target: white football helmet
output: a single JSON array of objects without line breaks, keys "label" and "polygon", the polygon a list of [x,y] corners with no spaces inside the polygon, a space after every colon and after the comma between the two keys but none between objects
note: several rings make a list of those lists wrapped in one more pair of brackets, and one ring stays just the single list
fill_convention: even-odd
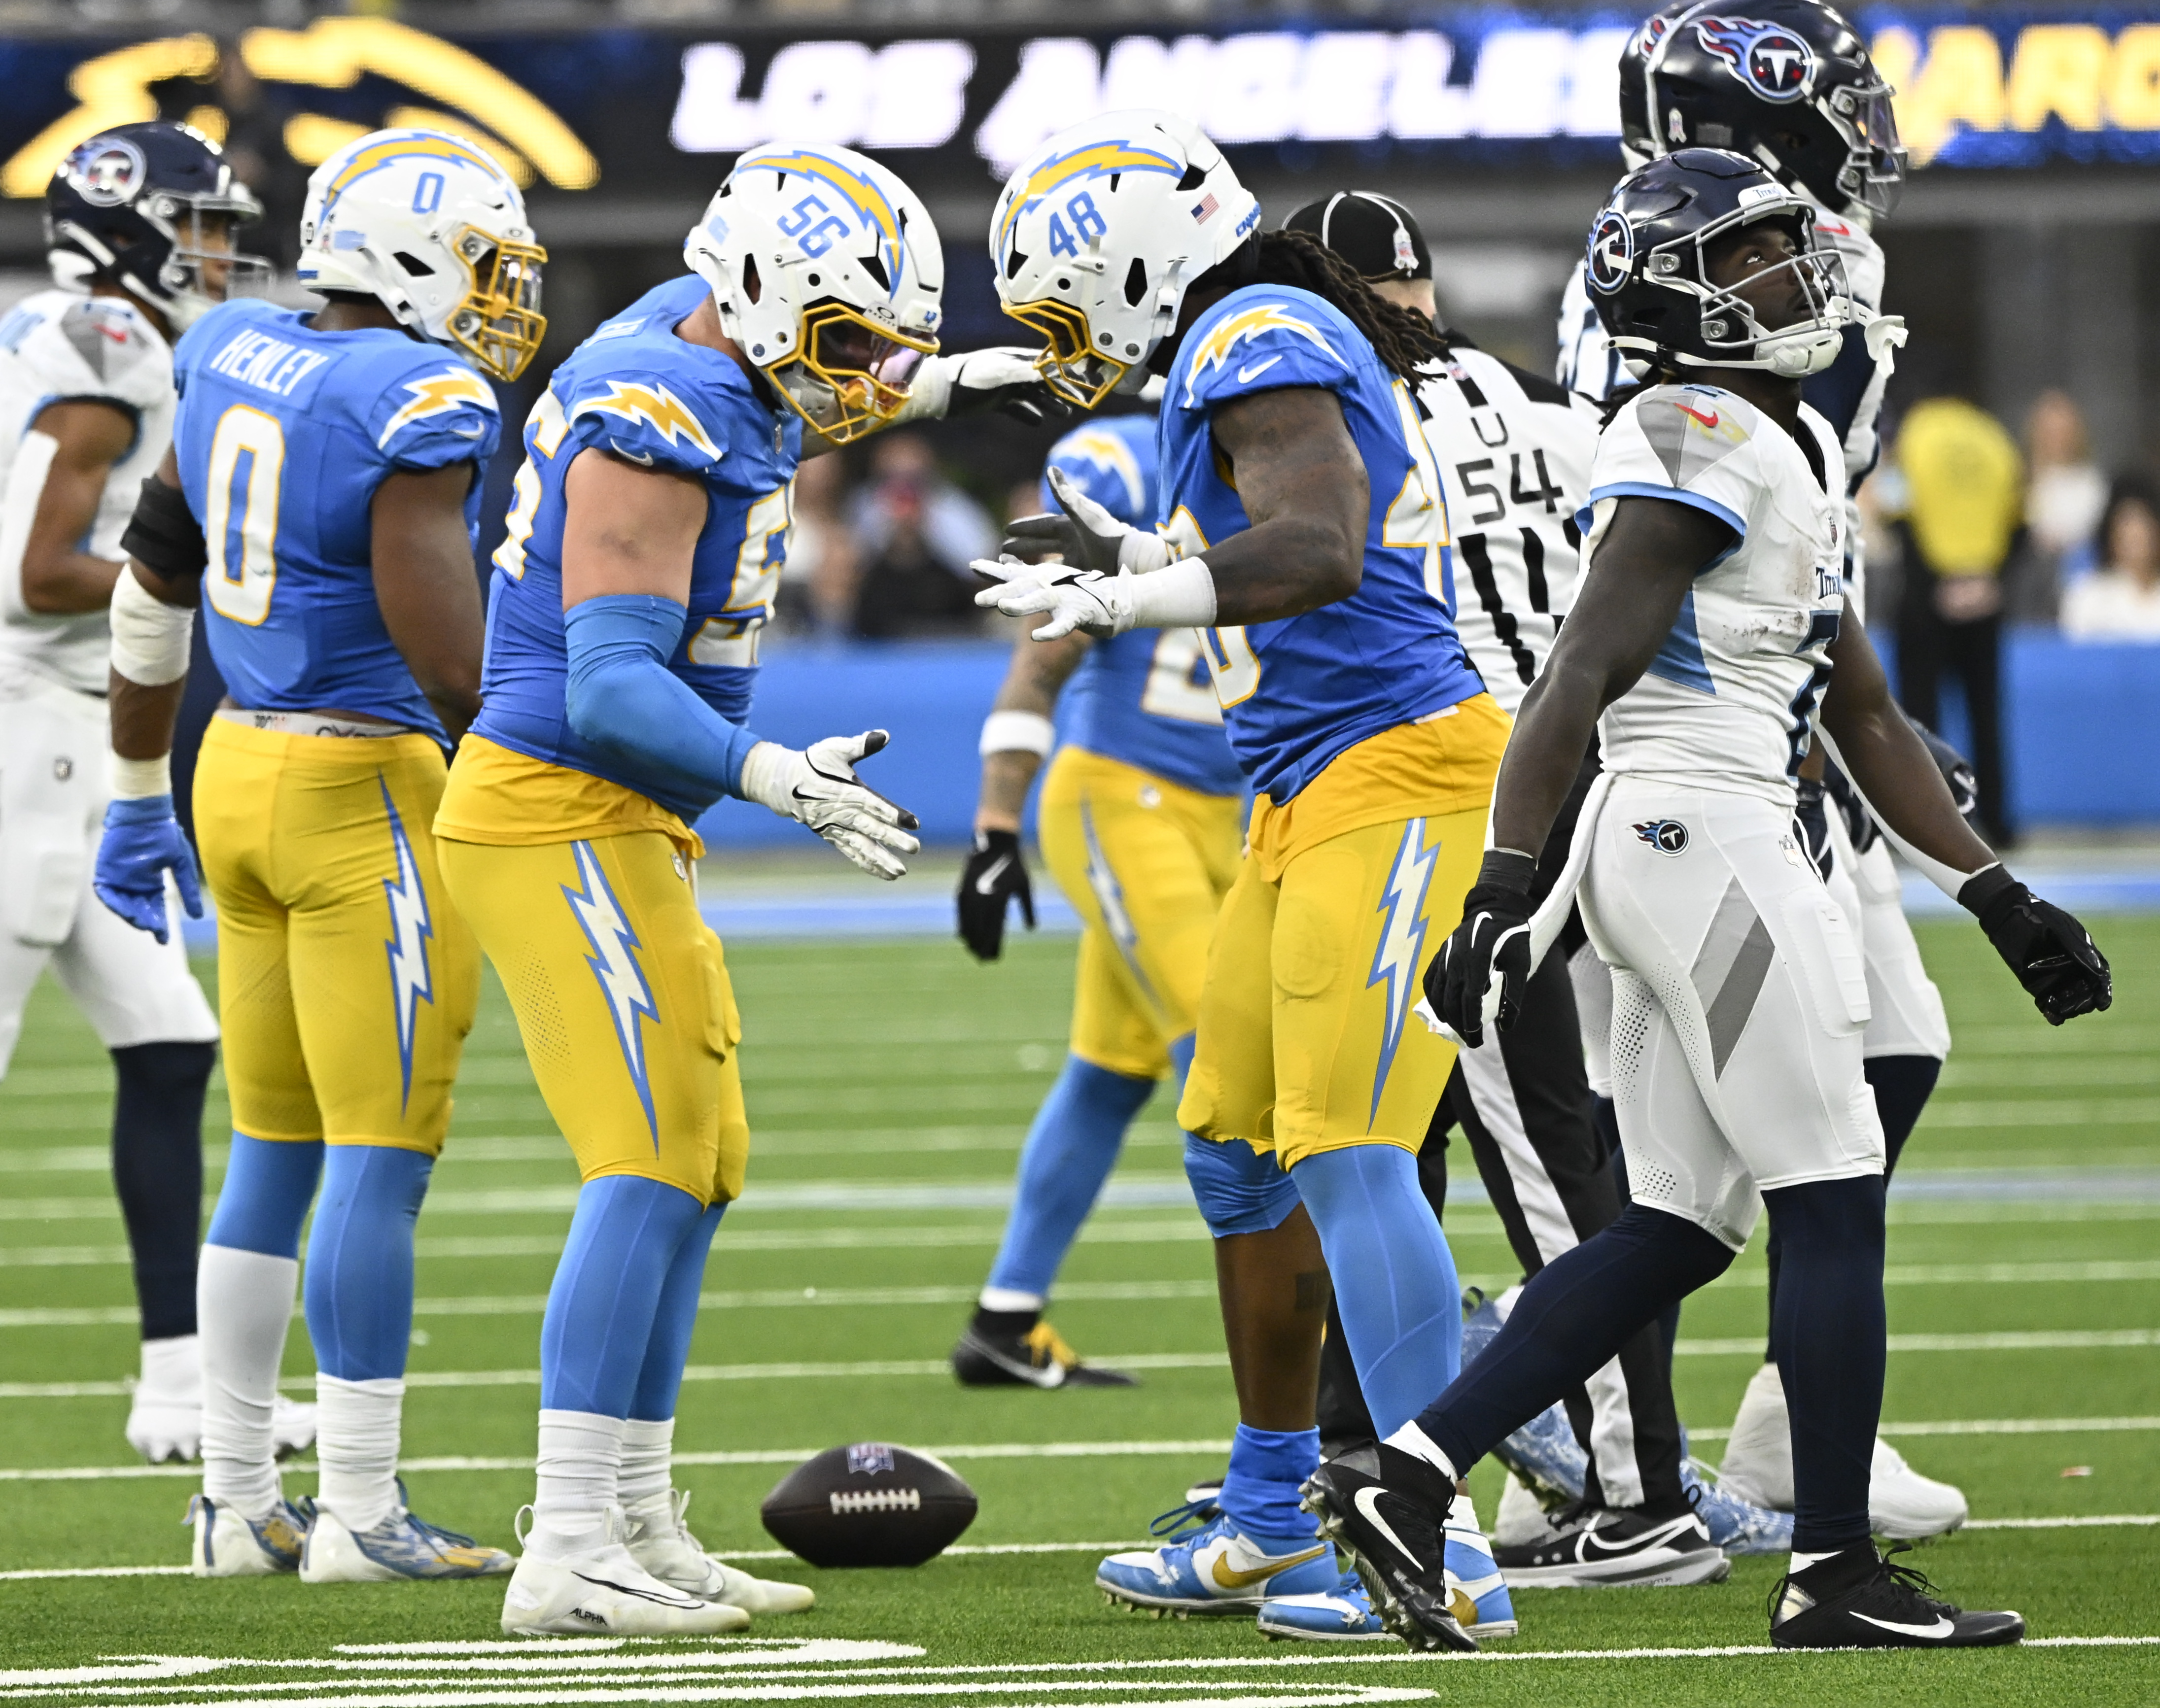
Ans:
[{"label": "white football helmet", "polygon": [[1037,365],[1048,387],[1083,409],[1093,409],[1114,390],[1136,393],[1147,379],[1143,365],[1175,326],[1184,292],[1192,281],[1233,254],[1258,225],[1260,207],[1197,124],[1163,109],[1136,109],[1104,114],[1058,132],[1020,165],[1007,182],[994,213],[989,247],[1004,311],[1048,340]]},{"label": "white football helmet", "polygon": [[847,443],[892,420],[906,405],[916,370],[938,346],[943,267],[939,237],[926,208],[896,173],[846,148],[773,143],[743,153],[685,241],[684,260],[711,287],[723,329],[811,426],[833,443]]},{"label": "white football helmet", "polygon": [[545,251],[533,239],[520,193],[500,165],[475,144],[441,132],[410,128],[376,131],[345,145],[318,167],[309,179],[302,222],[298,281],[317,292],[348,292],[376,298],[403,324],[432,341],[461,350],[484,371],[504,380],[516,379],[536,354],[547,323],[539,311]]}]

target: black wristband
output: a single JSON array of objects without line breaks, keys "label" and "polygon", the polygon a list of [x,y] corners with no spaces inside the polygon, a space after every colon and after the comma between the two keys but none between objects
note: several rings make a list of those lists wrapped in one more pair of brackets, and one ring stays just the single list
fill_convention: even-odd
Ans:
[{"label": "black wristband", "polygon": [[1977,918],[1985,929],[1991,930],[2001,914],[2024,892],[2024,887],[1999,862],[1971,876],[1960,888],[1957,898],[1960,903]]},{"label": "black wristband", "polygon": [[1496,848],[1485,851],[1477,881],[1478,887],[1490,886],[1519,895],[1528,896],[1536,872],[1535,857],[1514,850]]},{"label": "black wristband", "polygon": [[122,549],[165,580],[190,578],[201,574],[207,563],[206,541],[181,489],[165,484],[154,474],[143,481],[137,506],[121,540]]}]

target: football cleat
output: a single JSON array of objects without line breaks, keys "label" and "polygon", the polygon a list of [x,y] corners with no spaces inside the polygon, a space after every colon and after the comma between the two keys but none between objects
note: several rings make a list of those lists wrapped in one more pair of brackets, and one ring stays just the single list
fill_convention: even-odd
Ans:
[{"label": "football cleat", "polygon": [[314,1444],[317,1431],[315,1405],[289,1400],[281,1395],[273,1399],[272,1418],[273,1449],[274,1457],[282,1462],[305,1451]]},{"label": "football cleat", "polygon": [[249,1519],[228,1504],[199,1493],[191,1497],[185,1520],[194,1528],[190,1570],[198,1577],[253,1576],[292,1573],[299,1571],[313,1516],[312,1502],[294,1503],[280,1499],[262,1519]]},{"label": "football cleat", "polygon": [[1682,1488],[1713,1540],[1729,1557],[1790,1552],[1794,1520],[1792,1515],[1754,1505],[1728,1489],[1700,1462],[1690,1457],[1682,1460],[1681,1474]]},{"label": "football cleat", "polygon": [[1026,1385],[1040,1388],[1138,1385],[1135,1379],[1125,1373],[1087,1365],[1049,1323],[1039,1321],[1025,1334],[1006,1336],[987,1332],[972,1321],[951,1354],[952,1369],[961,1385],[973,1387]]},{"label": "football cleat", "polygon": [[1939,1648],[1997,1646],[2017,1643],[2024,1636],[2025,1621],[2017,1612],[1967,1612],[1936,1597],[1929,1581],[1919,1572],[1882,1559],[1868,1540],[1783,1578],[1770,1597],[1771,1639],[1775,1647],[1789,1648]]},{"label": "football cleat", "polygon": [[1970,1514],[1965,1498],[1959,1488],[1913,1471],[1899,1451],[1878,1436],[1874,1445],[1871,1469],[1869,1505],[1871,1528],[1876,1534],[1901,1541],[1919,1541],[1948,1534],[1962,1527]]},{"label": "football cleat", "polygon": [[133,1388],[124,1431],[130,1446],[151,1463],[186,1462],[200,1457],[202,1384],[199,1337],[190,1334],[146,1340],[141,1343],[141,1374]]},{"label": "football cleat", "polygon": [[[1328,1545],[1316,1539],[1272,1553],[1241,1532],[1219,1509],[1203,1521],[1190,1504],[1157,1519],[1152,1529],[1173,1539],[1159,1548],[1113,1554],[1099,1564],[1095,1581],[1108,1600],[1150,1612],[1156,1617],[1229,1614],[1250,1610],[1275,1597],[1331,1592],[1341,1576]],[[1179,1535],[1178,1525],[1194,1523],[1199,1526]]]},{"label": "football cleat", "polygon": [[1474,1651],[1479,1645],[1462,1621],[1475,1607],[1446,1571],[1446,1520],[1456,1492],[1451,1481],[1425,1461],[1384,1442],[1322,1463],[1302,1487],[1301,1504],[1318,1519],[1321,1534],[1344,1550],[1387,1628],[1414,1649]]},{"label": "football cleat", "polygon": [[1494,1556],[1507,1581],[1516,1587],[1672,1586],[1723,1581],[1730,1574],[1730,1562],[1694,1511],[1664,1519],[1651,1518],[1637,1509],[1578,1508],[1555,1519],[1555,1539],[1523,1546],[1498,1548]]},{"label": "football cleat", "polygon": [[318,1505],[299,1561],[301,1581],[310,1584],[393,1581],[402,1580],[470,1578],[509,1575],[515,1563],[509,1553],[421,1520],[404,1505],[402,1483],[399,1483],[400,1503],[379,1523],[365,1529],[352,1529],[330,1510]]},{"label": "football cleat", "polygon": [[1327,1592],[1272,1598],[1261,1603],[1256,1623],[1260,1635],[1270,1639],[1330,1642],[1364,1642],[1386,1640],[1388,1633],[1355,1571],[1344,1569],[1336,1586]]},{"label": "football cleat", "polygon": [[685,1522],[689,1491],[669,1491],[626,1506],[626,1545],[638,1565],[659,1581],[707,1602],[726,1604],[753,1615],[791,1613],[807,1610],[816,1602],[814,1592],[802,1584],[759,1579],[706,1553]]},{"label": "football cleat", "polygon": [[620,1542],[611,1542],[557,1561],[541,1561],[527,1554],[519,1559],[508,1583],[501,1623],[505,1635],[605,1634],[631,1636],[714,1635],[748,1629],[751,1616],[737,1606],[699,1598],[663,1582],[644,1570]]},{"label": "football cleat", "polygon": [[1444,1566],[1451,1587],[1459,1598],[1454,1604],[1457,1622],[1480,1642],[1513,1638],[1519,1630],[1507,1582],[1497,1563],[1492,1543],[1473,1525],[1450,1523],[1445,1529]]},{"label": "football cleat", "polygon": [[1558,1535],[1550,1513],[1529,1487],[1511,1473],[1505,1477],[1490,1539],[1495,1546],[1517,1547],[1553,1541]]}]

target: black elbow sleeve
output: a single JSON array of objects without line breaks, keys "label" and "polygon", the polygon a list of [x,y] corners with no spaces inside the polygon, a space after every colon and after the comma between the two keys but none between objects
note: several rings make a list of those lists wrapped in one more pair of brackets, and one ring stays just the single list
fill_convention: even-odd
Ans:
[{"label": "black elbow sleeve", "polygon": [[202,530],[189,508],[184,493],[153,475],[143,480],[138,505],[121,541],[123,551],[166,580],[199,577],[207,564],[206,545]]}]

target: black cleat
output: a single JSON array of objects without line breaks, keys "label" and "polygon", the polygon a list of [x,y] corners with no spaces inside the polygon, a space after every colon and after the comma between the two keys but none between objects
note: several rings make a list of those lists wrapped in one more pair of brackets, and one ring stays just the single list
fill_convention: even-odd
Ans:
[{"label": "black cleat", "polygon": [[1038,1321],[1025,1332],[1006,1333],[984,1322],[984,1313],[978,1312],[953,1352],[950,1364],[960,1384],[972,1387],[1025,1385],[1039,1388],[1138,1386],[1135,1378],[1124,1373],[1085,1364],[1047,1322]]},{"label": "black cleat", "polygon": [[1494,1560],[1511,1587],[1670,1586],[1722,1581],[1730,1575],[1730,1561],[1693,1511],[1662,1518],[1649,1517],[1638,1509],[1587,1508],[1578,1503],[1552,1519],[1557,1536],[1520,1545],[1494,1546]]},{"label": "black cleat", "polygon": [[1789,1648],[1943,1648],[1998,1646],[2017,1643],[2025,1635],[2025,1620],[2016,1612],[1966,1612],[1934,1596],[1929,1581],[1919,1572],[1880,1558],[1872,1540],[1856,1545],[1782,1580],[1769,1601],[1773,1645]]},{"label": "black cleat", "polygon": [[1322,1464],[1302,1487],[1301,1505],[1317,1519],[1320,1533],[1346,1552],[1387,1629],[1414,1649],[1474,1652],[1479,1645],[1464,1628],[1463,1612],[1475,1621],[1474,1606],[1446,1574],[1444,1529],[1456,1491],[1453,1483],[1430,1463],[1382,1442]]}]

